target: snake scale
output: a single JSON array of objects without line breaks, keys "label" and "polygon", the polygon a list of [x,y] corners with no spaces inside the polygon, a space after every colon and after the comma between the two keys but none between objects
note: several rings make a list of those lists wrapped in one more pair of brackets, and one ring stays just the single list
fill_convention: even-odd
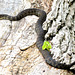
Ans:
[{"label": "snake scale", "polygon": [[55,60],[51,57],[51,53],[47,50],[42,50],[42,46],[45,39],[44,36],[46,32],[43,30],[42,25],[45,20],[46,20],[46,16],[47,16],[45,11],[39,9],[33,8],[29,8],[31,9],[27,9],[22,11],[18,14],[16,16],[12,16],[5,14],[0,14],[0,20],[4,20],[3,19],[12,21],[16,21],[20,20],[25,17],[29,15],[35,15],[39,17],[39,18],[36,24],[35,28],[36,34],[37,32],[37,37],[36,46],[37,46],[39,50],[42,54],[47,64],[51,65],[52,66],[59,69],[65,69],[63,70],[73,71],[71,72],[75,73],[75,70],[74,69],[70,69],[74,64],[75,66],[75,62],[72,63],[67,65],[68,64],[62,63],[61,63]]}]

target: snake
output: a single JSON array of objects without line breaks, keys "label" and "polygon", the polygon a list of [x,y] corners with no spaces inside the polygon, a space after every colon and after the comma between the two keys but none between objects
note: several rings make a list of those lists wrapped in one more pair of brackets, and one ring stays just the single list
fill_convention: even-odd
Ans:
[{"label": "snake", "polygon": [[35,30],[37,34],[37,38],[36,45],[42,55],[45,60],[46,63],[51,66],[56,68],[61,69],[67,70],[73,72],[75,75],[75,70],[74,69],[70,69],[74,64],[75,66],[75,62],[71,63],[72,64],[60,63],[60,62],[55,60],[55,59],[52,58],[51,54],[48,50],[44,49],[46,50],[42,50],[42,46],[44,42],[45,38],[46,37],[44,37],[47,31],[45,30],[43,30],[42,26],[44,22],[46,19],[47,15],[45,11],[40,9],[34,8],[28,8],[30,9],[26,9],[20,12],[15,16],[11,16],[7,14],[0,14],[0,20],[7,20],[14,21],[18,21],[25,17],[30,15],[34,15],[38,17],[39,17],[39,18],[36,23],[35,28]]}]

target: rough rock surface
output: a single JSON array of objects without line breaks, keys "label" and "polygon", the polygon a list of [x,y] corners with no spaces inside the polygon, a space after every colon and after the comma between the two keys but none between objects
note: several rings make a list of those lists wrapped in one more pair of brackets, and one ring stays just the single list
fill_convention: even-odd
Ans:
[{"label": "rough rock surface", "polygon": [[[35,16],[29,16],[19,21],[11,22],[7,20],[0,20],[0,75],[72,75],[72,73],[63,70],[57,69],[56,69],[46,64],[42,56],[39,51],[35,45],[37,36],[35,32],[35,24],[38,18]],[[61,4],[61,0],[54,0],[53,3],[52,9],[53,9],[48,15],[46,23],[43,25],[46,27],[48,27],[48,33],[46,34],[46,38],[50,36],[51,34],[54,35],[55,35],[51,41],[52,45],[53,43],[53,49],[52,47],[51,51],[54,55],[53,57],[57,60],[62,62],[69,63],[73,62],[75,59],[75,36],[75,27],[72,15],[74,15],[74,8],[75,2],[69,9],[68,4],[68,0],[62,0],[62,2]],[[27,8],[35,7],[43,9],[47,12],[49,12],[50,8],[51,5],[50,0],[16,0],[0,0],[0,14],[7,13],[5,14],[13,15],[13,16],[17,14],[21,11]],[[62,26],[65,21],[65,24],[62,29],[61,28],[57,33],[58,27],[62,28],[59,26],[61,25],[60,20],[62,18]],[[29,48],[25,51],[20,51],[20,49],[26,49],[24,48]],[[70,12],[66,18],[66,15],[69,11],[70,9]],[[51,24],[50,20],[53,20],[53,23]],[[60,11],[57,11],[56,8],[58,9],[58,6]],[[57,12],[59,13],[57,17],[57,15]],[[55,17],[56,18],[56,17],[58,18],[54,20]],[[53,5],[57,5],[57,7],[55,6]],[[62,14],[63,12],[64,14],[63,16]],[[63,11],[62,13],[60,12]],[[71,28],[73,29],[68,29]],[[62,17],[60,16],[62,15]],[[71,26],[72,24],[72,28]],[[64,58],[66,59],[63,59]],[[71,58],[73,59],[70,59]]]},{"label": "rough rock surface", "polygon": [[[59,0],[59,2],[55,0],[53,6],[52,5],[52,10],[48,15],[47,22],[48,28],[49,26],[48,31],[45,37],[48,38],[48,36],[51,40],[51,44],[52,42],[53,48],[51,49],[51,53],[55,55],[52,56],[59,61],[64,62],[62,63],[67,63],[67,64],[71,63],[75,61],[75,2],[73,2],[72,6],[71,4],[73,0],[70,1],[66,0],[67,1],[61,0],[63,1]],[[54,6],[56,5],[57,7]]]}]

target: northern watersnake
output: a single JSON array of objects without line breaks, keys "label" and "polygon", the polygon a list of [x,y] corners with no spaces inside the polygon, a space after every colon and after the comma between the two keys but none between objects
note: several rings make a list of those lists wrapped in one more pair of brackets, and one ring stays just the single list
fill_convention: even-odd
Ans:
[{"label": "northern watersnake", "polygon": [[16,16],[12,16],[5,14],[0,14],[0,20],[4,20],[3,19],[12,21],[16,21],[20,20],[25,17],[29,15],[35,15],[39,17],[39,18],[36,24],[35,28],[36,34],[37,32],[37,37],[36,46],[37,46],[39,50],[42,54],[47,64],[48,64],[56,68],[68,70],[73,72],[74,74],[75,72],[75,70],[74,69],[70,69],[70,66],[71,68],[74,64],[75,66],[75,62],[72,63],[67,65],[68,64],[57,62],[59,61],[54,60],[51,56],[50,52],[47,50],[42,50],[42,46],[45,39],[44,36],[46,32],[43,30],[42,25],[45,20],[46,20],[46,16],[47,16],[46,12],[42,10],[34,8],[29,8],[31,9],[27,9],[22,11],[17,15]]}]

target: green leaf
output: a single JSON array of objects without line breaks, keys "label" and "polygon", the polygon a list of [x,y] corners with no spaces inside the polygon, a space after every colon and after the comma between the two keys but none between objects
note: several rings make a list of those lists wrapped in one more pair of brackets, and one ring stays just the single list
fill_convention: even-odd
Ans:
[{"label": "green leaf", "polygon": [[52,48],[51,44],[47,41],[44,41],[42,48],[42,50],[48,49],[46,50],[48,50]]}]

